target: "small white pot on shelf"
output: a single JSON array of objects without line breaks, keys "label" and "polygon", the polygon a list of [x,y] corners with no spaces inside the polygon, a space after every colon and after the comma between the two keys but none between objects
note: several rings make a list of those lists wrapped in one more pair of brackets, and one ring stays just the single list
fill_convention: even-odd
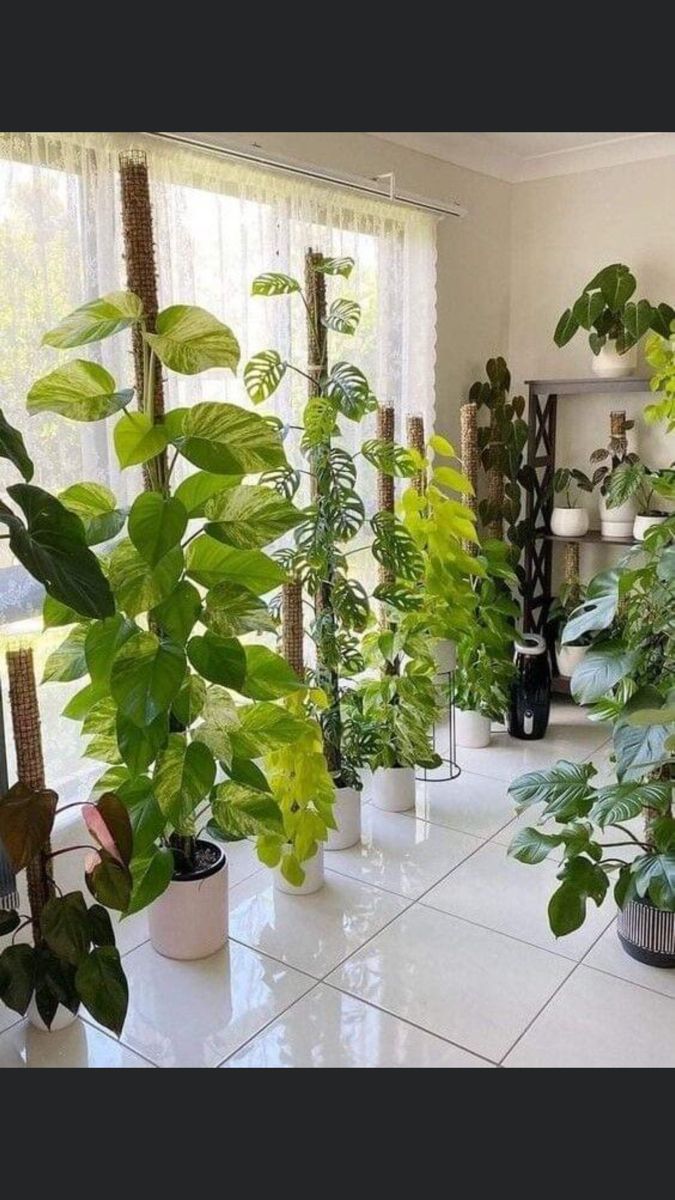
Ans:
[{"label": "small white pot on shelf", "polygon": [[437,674],[443,674],[450,673],[455,670],[457,661],[456,644],[453,640],[439,638],[434,642],[432,653],[436,666]]},{"label": "small white pot on shelf", "polygon": [[559,675],[565,678],[571,678],[576,668],[585,657],[589,648],[587,645],[564,645],[556,644],[556,658]]},{"label": "small white pot on shelf", "polygon": [[357,844],[361,838],[361,793],[354,788],[348,787],[336,788],[333,812],[337,826],[335,830],[329,830],[325,848],[328,851],[347,849]]},{"label": "small white pot on shelf", "polygon": [[637,365],[637,346],[633,347],[624,354],[618,354],[614,342],[608,342],[600,351],[598,355],[592,355],[592,371],[596,376],[606,378],[619,378],[632,376]]},{"label": "small white pot on shelf", "polygon": [[373,777],[372,802],[374,806],[385,811],[394,812],[402,812],[412,810],[415,806],[415,770],[411,767],[378,768]]},{"label": "small white pot on shelf", "polygon": [[571,508],[560,506],[555,506],[552,512],[550,524],[551,531],[554,535],[562,537],[582,537],[589,529],[589,515],[587,510],[583,508]]},{"label": "small white pot on shelf", "polygon": [[653,514],[636,514],[633,527],[633,535],[636,540],[640,541],[644,540],[645,534],[652,526],[661,524],[667,520],[667,513],[655,515]]},{"label": "small white pot on shelf", "polygon": [[303,861],[301,865],[305,875],[304,882],[298,886],[289,883],[282,874],[279,866],[274,869],[274,890],[290,895],[303,896],[315,893],[323,887],[325,881],[324,868],[323,846],[319,845],[315,855],[309,859]]},{"label": "small white pot on shelf", "polygon": [[457,745],[464,748],[485,748],[490,745],[491,733],[491,720],[476,711],[455,708],[455,729]]},{"label": "small white pot on shelf", "polygon": [[608,507],[605,496],[601,494],[600,499],[601,535],[607,539],[633,537],[633,530],[636,514],[636,501],[631,498],[623,504],[616,507]]},{"label": "small white pot on shelf", "polygon": [[38,1012],[37,1005],[34,996],[30,1002],[26,1012],[26,1016],[31,1026],[41,1032],[50,1033],[65,1029],[74,1023],[77,1019],[77,1014],[72,1013],[69,1009],[59,1003],[54,1017],[50,1026],[48,1027]]}]

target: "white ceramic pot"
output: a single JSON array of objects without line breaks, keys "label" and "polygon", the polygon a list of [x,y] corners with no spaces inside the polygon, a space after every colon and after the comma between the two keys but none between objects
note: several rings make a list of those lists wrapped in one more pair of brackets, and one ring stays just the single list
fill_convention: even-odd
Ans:
[{"label": "white ceramic pot", "polygon": [[439,639],[434,644],[432,652],[438,674],[446,674],[455,671],[457,659],[455,642],[449,639]]},{"label": "white ceramic pot", "polygon": [[412,810],[415,806],[415,770],[411,767],[379,768],[374,774],[372,793],[372,802],[376,808],[391,812],[402,812]]},{"label": "white ceramic pot", "polygon": [[668,519],[666,515],[659,515],[639,514],[635,516],[633,528],[633,535],[638,542],[643,540],[648,529],[655,525],[661,524]]},{"label": "white ceramic pot", "polygon": [[566,537],[582,537],[589,529],[589,515],[587,510],[583,508],[570,508],[557,506],[553,508],[550,522],[551,532],[557,536]]},{"label": "white ceramic pot", "polygon": [[315,893],[323,887],[325,879],[324,871],[323,847],[320,843],[314,857],[302,862],[301,866],[305,874],[304,882],[299,886],[295,886],[287,881],[281,872],[280,867],[276,867],[274,871],[274,888],[282,893],[299,896]]},{"label": "white ceramic pot", "polygon": [[458,746],[466,748],[484,748],[490,745],[491,729],[490,719],[475,711],[469,711],[455,708],[455,724],[456,742]]},{"label": "white ceramic pot", "polygon": [[167,889],[148,909],[150,939],[154,949],[165,957],[178,960],[191,960],[205,958],[222,949],[228,939],[228,869],[225,854],[221,847],[209,842],[197,842],[202,846],[207,846],[218,851],[219,858],[213,865],[190,876],[175,877]]},{"label": "white ceramic pot", "polygon": [[77,1019],[77,1014],[72,1013],[69,1009],[59,1003],[53,1020],[50,1027],[46,1025],[38,1011],[34,996],[30,1002],[26,1012],[26,1016],[32,1027],[41,1032],[48,1033],[54,1032],[65,1029],[74,1023]]},{"label": "white ceramic pot", "polygon": [[585,657],[589,648],[587,645],[564,645],[556,644],[556,658],[559,675],[566,678],[571,678],[576,668]]},{"label": "white ceramic pot", "polygon": [[634,373],[637,363],[637,347],[633,347],[624,354],[618,354],[614,342],[609,342],[603,347],[598,355],[592,355],[592,370],[595,375],[606,378],[618,378],[630,376]]},{"label": "white ceramic pot", "polygon": [[361,793],[354,788],[348,787],[336,788],[333,812],[337,826],[335,830],[329,830],[325,847],[328,851],[345,849],[355,845],[361,840]]},{"label": "white ceramic pot", "polygon": [[636,503],[634,499],[630,499],[620,506],[608,508],[605,496],[601,494],[600,501],[601,533],[604,538],[620,538],[633,536],[633,529],[636,513]]}]

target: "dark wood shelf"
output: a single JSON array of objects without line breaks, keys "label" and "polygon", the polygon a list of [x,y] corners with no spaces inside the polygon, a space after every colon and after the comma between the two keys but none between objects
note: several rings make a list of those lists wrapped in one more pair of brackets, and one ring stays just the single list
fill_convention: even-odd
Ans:
[{"label": "dark wood shelf", "polygon": [[648,377],[626,377],[615,379],[592,377],[583,379],[547,379],[525,380],[531,391],[539,395],[575,395],[593,393],[637,393],[650,391],[650,381]]},{"label": "dark wood shelf", "polygon": [[638,540],[631,535],[611,538],[604,536],[600,530],[589,530],[584,535],[576,536],[562,536],[543,531],[535,533],[535,536],[539,536],[548,541],[562,543],[572,542],[577,543],[588,543],[612,545],[633,545],[638,544]]}]

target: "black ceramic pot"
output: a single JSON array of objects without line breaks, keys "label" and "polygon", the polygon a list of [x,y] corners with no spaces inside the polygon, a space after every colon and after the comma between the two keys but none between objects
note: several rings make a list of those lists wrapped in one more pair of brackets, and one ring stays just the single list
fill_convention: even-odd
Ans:
[{"label": "black ceramic pot", "polygon": [[508,716],[508,732],[513,737],[524,740],[538,740],[544,737],[548,725],[550,709],[550,691],[551,677],[546,642],[542,636],[527,633],[517,638],[515,648],[516,676],[512,683]]}]

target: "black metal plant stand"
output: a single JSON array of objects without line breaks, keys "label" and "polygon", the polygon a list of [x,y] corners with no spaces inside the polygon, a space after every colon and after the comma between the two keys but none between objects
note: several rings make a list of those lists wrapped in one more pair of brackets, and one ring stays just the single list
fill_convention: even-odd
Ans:
[{"label": "black metal plant stand", "polygon": [[[438,684],[446,690],[447,700],[447,715],[448,755],[443,757],[440,765],[431,771],[427,768],[423,768],[422,773],[416,775],[416,780],[428,783],[435,783],[448,782],[458,778],[461,773],[461,768],[456,760],[455,702],[455,686],[454,671],[437,672],[436,680],[443,681]],[[435,751],[437,737],[436,726],[433,727],[432,746]],[[448,773],[438,776],[436,772],[441,770],[445,767]]]}]

